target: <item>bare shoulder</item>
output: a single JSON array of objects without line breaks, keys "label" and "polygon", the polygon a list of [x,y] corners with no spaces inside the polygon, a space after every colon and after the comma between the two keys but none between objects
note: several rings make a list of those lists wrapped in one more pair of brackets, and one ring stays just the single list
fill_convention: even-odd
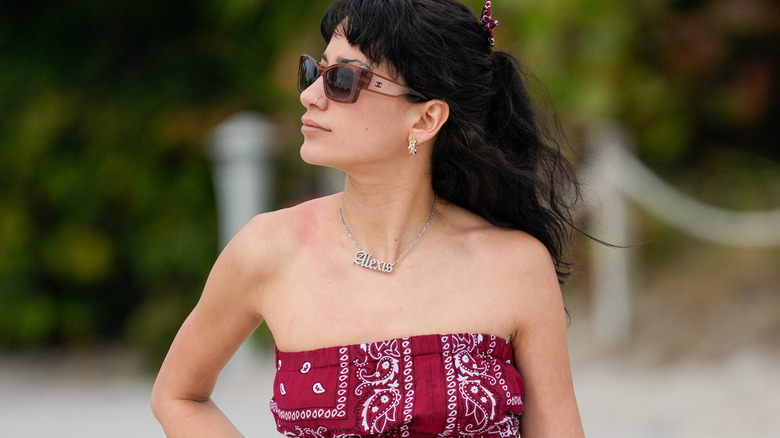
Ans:
[{"label": "bare shoulder", "polygon": [[261,237],[272,242],[277,239],[304,238],[311,232],[318,228],[318,224],[333,207],[334,203],[334,195],[312,199],[293,206],[257,215],[250,221],[242,232],[248,235],[242,237]]},{"label": "bare shoulder", "polygon": [[496,268],[496,275],[502,279],[507,287],[502,290],[507,294],[502,298],[508,303],[513,303],[518,306],[518,315],[523,314],[525,319],[526,313],[523,309],[533,308],[538,310],[542,307],[549,310],[557,307],[561,297],[561,292],[554,262],[546,246],[540,241],[525,231],[493,227],[485,231],[485,238],[493,249],[484,255],[490,260]]},{"label": "bare shoulder", "polygon": [[458,240],[462,242],[464,249],[472,260],[479,260],[482,267],[489,266],[490,274],[504,278],[513,278],[522,279],[524,284],[531,282],[553,280],[557,285],[557,277],[553,260],[548,250],[543,243],[529,233],[519,230],[496,226],[479,216],[456,206],[451,206],[452,213],[449,220],[450,234],[458,236]]},{"label": "bare shoulder", "polygon": [[457,252],[461,253],[469,265],[469,271],[475,273],[484,294],[488,294],[494,301],[503,303],[506,311],[514,316],[516,329],[521,331],[523,326],[537,318],[547,318],[563,315],[562,298],[554,261],[546,246],[538,239],[524,231],[495,226],[478,215],[453,206],[451,219],[448,224],[450,237],[449,242],[455,242]]},{"label": "bare shoulder", "polygon": [[262,277],[266,278],[276,272],[279,266],[289,263],[291,258],[304,247],[316,241],[322,228],[320,224],[333,207],[334,195],[310,200],[294,206],[260,214],[251,219],[231,240],[219,258],[227,258],[241,267],[258,280]]}]

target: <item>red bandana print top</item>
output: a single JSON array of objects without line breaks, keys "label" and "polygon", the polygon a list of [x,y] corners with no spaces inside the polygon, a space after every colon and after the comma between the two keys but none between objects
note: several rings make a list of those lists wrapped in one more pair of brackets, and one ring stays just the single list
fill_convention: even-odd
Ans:
[{"label": "red bandana print top", "polygon": [[274,395],[270,404],[279,432],[289,437],[325,438],[368,437],[518,437],[519,416],[523,411],[523,380],[514,366],[511,345],[505,340],[491,335],[471,334],[450,335],[425,335],[379,342],[293,353],[275,352],[277,372],[274,384]]}]

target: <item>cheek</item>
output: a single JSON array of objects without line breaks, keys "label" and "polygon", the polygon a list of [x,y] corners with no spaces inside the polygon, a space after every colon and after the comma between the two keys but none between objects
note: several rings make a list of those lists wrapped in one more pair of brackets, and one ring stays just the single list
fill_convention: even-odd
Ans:
[{"label": "cheek", "polygon": [[388,144],[386,143],[398,144],[405,143],[408,133],[408,129],[404,128],[402,121],[404,117],[397,111],[379,111],[375,108],[360,109],[361,116],[356,119],[355,134],[361,136],[365,140],[373,143]]},{"label": "cheek", "polygon": [[362,148],[368,149],[372,149],[376,152],[388,152],[394,148],[404,143],[405,135],[400,131],[398,123],[389,123],[383,120],[377,120],[373,121],[367,120],[365,124],[355,131],[355,137],[351,137],[348,141],[360,144]]}]

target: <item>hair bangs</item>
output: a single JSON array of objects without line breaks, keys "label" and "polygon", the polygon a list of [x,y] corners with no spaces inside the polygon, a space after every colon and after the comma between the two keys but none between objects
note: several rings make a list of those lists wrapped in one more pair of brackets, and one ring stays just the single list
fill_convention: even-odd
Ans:
[{"label": "hair bangs", "polygon": [[412,4],[405,0],[341,0],[332,5],[325,14],[321,23],[320,30],[326,45],[336,35],[343,35],[351,45],[357,46],[371,64],[378,65],[388,61],[390,70],[397,73],[396,63],[402,50],[403,25],[411,21],[409,16],[412,12]]}]

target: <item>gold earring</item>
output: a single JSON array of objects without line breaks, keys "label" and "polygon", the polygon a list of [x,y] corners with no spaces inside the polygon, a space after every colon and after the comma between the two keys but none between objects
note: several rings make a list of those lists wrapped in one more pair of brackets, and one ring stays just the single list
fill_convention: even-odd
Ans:
[{"label": "gold earring", "polygon": [[417,141],[418,140],[414,139],[410,141],[408,148],[409,154],[414,155],[418,154],[417,153]]}]

